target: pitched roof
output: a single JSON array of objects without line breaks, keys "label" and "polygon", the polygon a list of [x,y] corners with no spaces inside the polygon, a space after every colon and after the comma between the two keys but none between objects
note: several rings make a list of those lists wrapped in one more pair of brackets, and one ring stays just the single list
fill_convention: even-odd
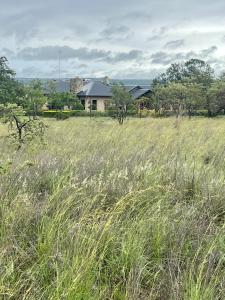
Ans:
[{"label": "pitched roof", "polygon": [[137,89],[133,91],[131,91],[131,95],[134,100],[135,100],[145,95],[150,92],[150,89],[146,89],[140,88],[138,89]]},{"label": "pitched roof", "polygon": [[70,81],[68,80],[53,80],[51,81],[46,81],[44,84],[43,89],[45,94],[49,94],[50,92],[50,88],[49,83],[52,82],[54,86],[56,94],[57,93],[69,93],[70,91]]},{"label": "pitched roof", "polygon": [[[77,95],[81,97],[87,97],[85,96],[94,97],[112,97],[112,85],[99,81],[92,81],[88,83],[83,87],[83,88]],[[150,89],[148,88],[137,85],[138,86],[132,85],[128,85],[130,86],[125,86],[125,88],[131,95],[134,100],[135,100],[150,92]]]},{"label": "pitched roof", "polygon": [[112,86],[104,83],[100,81],[92,81],[88,83],[83,87],[83,89],[76,95],[80,96],[101,97],[112,97],[112,92],[111,90]]}]

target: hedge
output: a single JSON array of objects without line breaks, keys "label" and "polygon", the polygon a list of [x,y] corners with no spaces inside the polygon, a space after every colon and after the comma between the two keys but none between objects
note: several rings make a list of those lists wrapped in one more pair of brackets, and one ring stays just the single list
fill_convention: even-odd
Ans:
[{"label": "hedge", "polygon": [[[62,119],[66,119],[70,117],[89,117],[90,115],[90,112],[83,110],[71,110],[65,111],[53,110],[49,110],[47,111],[42,111],[40,114],[40,116],[44,117]],[[116,117],[116,112],[109,111],[103,112],[96,111],[92,111],[92,113],[91,115],[94,117],[112,117],[115,115]],[[128,111],[126,115],[129,116],[133,116],[137,115],[137,113],[133,111]]]}]

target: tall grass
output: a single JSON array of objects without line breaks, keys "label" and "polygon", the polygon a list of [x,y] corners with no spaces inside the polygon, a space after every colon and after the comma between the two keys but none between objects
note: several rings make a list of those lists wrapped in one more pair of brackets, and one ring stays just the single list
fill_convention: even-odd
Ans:
[{"label": "tall grass", "polygon": [[174,119],[157,119],[129,120],[121,127],[114,120],[77,118],[60,122],[48,120],[49,128],[46,139],[46,145],[31,145],[16,152],[6,139],[7,130],[2,124],[0,131],[0,299],[54,300],[125,299],[179,299],[190,300],[224,299],[225,287],[225,124],[223,119],[208,120],[204,119],[183,120],[177,125]]}]

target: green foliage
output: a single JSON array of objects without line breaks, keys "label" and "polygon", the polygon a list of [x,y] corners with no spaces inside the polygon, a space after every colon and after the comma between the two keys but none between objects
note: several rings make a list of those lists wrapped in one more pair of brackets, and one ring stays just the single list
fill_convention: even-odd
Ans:
[{"label": "green foliage", "polygon": [[7,105],[0,104],[0,115],[4,124],[8,124],[8,128],[10,133],[9,138],[11,138],[13,142],[19,150],[23,145],[28,143],[37,139],[43,141],[43,137],[46,129],[46,126],[40,119],[36,118],[32,119],[27,117],[22,107],[18,106],[15,104],[5,104]]},{"label": "green foliage", "polygon": [[7,59],[4,57],[0,57],[0,104],[13,103],[17,103],[17,104],[21,103],[21,99],[23,98],[24,94],[24,90],[22,84],[15,80],[15,72],[11,69],[9,68]]},{"label": "green foliage", "polygon": [[125,108],[130,104],[132,103],[132,99],[129,93],[126,89],[123,84],[114,84],[112,88],[112,103],[116,108],[121,107],[121,106]]},{"label": "green foliage", "polygon": [[53,92],[49,94],[48,99],[48,105],[50,109],[64,109],[65,105],[66,106],[69,108],[82,110],[83,108],[84,107],[80,104],[79,106],[79,102],[77,98],[74,94],[65,92],[63,93],[55,92]]},{"label": "green foliage", "polygon": [[42,84],[40,80],[33,80],[26,88],[26,97],[25,97],[23,105],[29,115],[36,117],[39,111],[42,109],[43,105],[47,103],[47,99],[44,95],[43,91],[43,87]]},{"label": "green foliage", "polygon": [[57,111],[59,112],[56,112],[55,116],[57,120],[65,120],[69,118],[71,114],[66,112],[61,111]]},{"label": "green foliage", "polygon": [[[48,110],[46,111],[42,111],[40,114],[40,116],[50,118],[57,118],[57,116],[61,113],[62,113],[67,116],[72,117],[85,117],[90,116],[90,113],[88,111],[82,110],[67,110],[63,111],[55,110]],[[92,111],[92,116],[95,117],[117,117],[117,111],[115,108],[111,107],[106,111],[104,112],[96,111]],[[136,110],[131,109],[126,112],[126,116],[133,116],[137,115],[137,114]]]},{"label": "green foliage", "polygon": [[123,121],[126,116],[126,113],[128,106],[132,104],[132,98],[130,94],[123,85],[124,84],[114,84],[112,88],[112,106],[116,109],[117,113],[117,118],[120,124],[123,124]]},{"label": "green foliage", "polygon": [[166,72],[158,76],[153,82],[153,86],[157,85],[158,84],[167,84],[172,82],[181,83],[192,83],[199,84],[207,88],[210,86],[213,81],[214,77],[214,71],[210,66],[210,65],[203,61],[198,59],[192,59],[183,63],[177,63],[173,64],[168,68]]},{"label": "green foliage", "polygon": [[193,115],[194,111],[197,109],[203,109],[207,108],[209,117],[212,113],[211,110],[213,105],[213,101],[208,94],[208,91],[215,80],[214,75],[214,70],[210,66],[210,65],[203,61],[198,59],[192,59],[184,63],[179,63],[173,64],[168,68],[166,72],[162,74],[153,81],[153,87],[154,93],[152,97],[153,102],[156,110],[159,111],[163,108],[168,109],[167,104],[172,105],[172,106],[177,115],[182,106],[187,110],[189,116]]},{"label": "green foliage", "polygon": [[207,95],[208,101],[208,106],[210,110],[211,113],[215,115],[219,113],[223,110],[225,110],[225,81],[221,80],[216,80],[211,86],[208,91]]},{"label": "green foliage", "polygon": [[84,106],[82,105],[80,101],[76,100],[72,106],[72,109],[75,110],[80,110],[80,111],[84,110]]}]

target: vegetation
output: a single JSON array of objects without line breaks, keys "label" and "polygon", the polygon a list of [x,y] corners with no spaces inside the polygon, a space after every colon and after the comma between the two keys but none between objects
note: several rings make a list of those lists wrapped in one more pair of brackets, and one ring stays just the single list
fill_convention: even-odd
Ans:
[{"label": "vegetation", "polygon": [[0,299],[55,299],[186,299],[223,299],[225,291],[224,262],[225,251],[224,242],[225,207],[224,200],[224,149],[225,127],[223,119],[203,119],[181,120],[178,127],[174,125],[175,119],[135,119],[125,122],[123,127],[109,119],[99,119],[77,118],[66,120],[62,123],[52,120],[48,120],[47,145],[35,144],[15,153],[14,148],[6,139],[7,131],[6,124],[0,127],[0,149],[1,153],[0,170],[0,196],[1,200],[0,213],[0,259],[1,263],[0,290]]},{"label": "vegetation", "polygon": [[[225,290],[224,262],[225,254],[224,230],[225,226],[224,180],[225,168],[224,145],[225,131],[224,118],[179,118],[182,115],[207,114],[212,117],[225,111],[225,75],[215,79],[212,68],[203,61],[192,60],[182,64],[175,64],[155,80],[151,99],[143,97],[134,103],[123,85],[114,85],[112,104],[106,113],[94,112],[90,104],[90,116],[116,116],[120,124],[108,118],[100,119],[78,118],[89,115],[73,95],[57,93],[53,85],[47,100],[40,81],[33,81],[29,87],[22,87],[14,78],[14,72],[8,67],[6,58],[0,58],[0,65],[0,212],[0,300],[37,300],[42,299],[63,300],[97,300],[101,299],[130,300],[168,300],[219,300],[224,298]],[[169,112],[178,118],[149,119],[131,119],[124,122],[124,118],[129,114],[136,114],[139,110],[139,116],[164,116]],[[49,118],[44,123],[39,116],[52,117],[65,122],[58,122]],[[47,111],[41,111],[45,102],[54,109]],[[72,110],[63,110],[65,105]],[[77,118],[67,120],[71,115]],[[46,138],[43,144],[44,133]]]},{"label": "vegetation", "polygon": [[204,61],[196,59],[192,59],[184,63],[176,63],[171,65],[166,72],[157,77],[153,82],[152,104],[154,108],[159,114],[163,115],[166,111],[171,110],[177,117],[182,114],[186,114],[190,117],[199,110],[207,110],[209,118],[225,112],[225,101],[224,103],[225,88],[224,73],[218,78],[215,77],[213,69]]},{"label": "vegetation", "polygon": [[124,86],[121,84],[115,84],[112,88],[112,108],[114,108],[116,112],[116,116],[118,120],[119,124],[123,124],[126,114],[128,106],[132,103],[132,99],[131,96]]},{"label": "vegetation", "polygon": [[13,143],[17,145],[18,150],[25,144],[34,140],[38,138],[43,142],[43,137],[45,132],[46,126],[43,121],[36,117],[32,118],[26,116],[24,111],[22,107],[18,106],[15,104],[6,104],[4,105],[0,104],[0,114],[1,120],[4,124],[8,124],[8,128],[10,133],[8,137],[12,138]]},{"label": "vegetation", "polygon": [[47,103],[47,97],[44,96],[43,92],[43,88],[41,83],[40,80],[34,80],[32,81],[31,81],[30,85],[26,87],[24,87],[25,91],[25,95],[23,102],[23,107],[26,109],[27,113],[35,118],[36,118],[39,112],[41,111],[44,104]]},{"label": "vegetation", "polygon": [[21,98],[25,97],[24,96],[24,90],[22,84],[15,80],[15,72],[11,69],[9,68],[7,59],[4,57],[0,57],[0,104],[13,103],[17,103],[17,104],[21,103]]}]

